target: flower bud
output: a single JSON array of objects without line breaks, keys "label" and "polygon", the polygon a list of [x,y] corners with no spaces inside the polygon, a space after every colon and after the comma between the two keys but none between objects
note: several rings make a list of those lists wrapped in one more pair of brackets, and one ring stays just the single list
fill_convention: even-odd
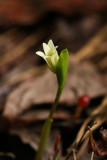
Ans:
[{"label": "flower bud", "polygon": [[44,43],[43,42],[43,46],[44,52],[39,51],[35,53],[40,56],[45,60],[48,65],[49,69],[54,73],[56,74],[56,69],[57,63],[59,58],[57,50],[56,51],[57,46],[54,46],[53,41],[51,40],[49,40],[48,44]]}]

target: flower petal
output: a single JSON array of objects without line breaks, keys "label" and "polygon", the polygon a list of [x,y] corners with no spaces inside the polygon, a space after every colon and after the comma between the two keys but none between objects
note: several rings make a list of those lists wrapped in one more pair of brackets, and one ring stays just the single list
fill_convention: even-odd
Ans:
[{"label": "flower petal", "polygon": [[54,48],[55,47],[52,40],[49,40],[48,45],[50,48]]},{"label": "flower petal", "polygon": [[43,59],[44,57],[45,56],[43,52],[39,51],[37,51],[36,54],[42,57]]},{"label": "flower petal", "polygon": [[46,56],[47,55],[48,56],[51,50],[50,50],[49,46],[45,43],[43,43],[43,48]]},{"label": "flower petal", "polygon": [[52,55],[51,58],[52,63],[55,68],[56,68],[56,67],[59,57],[57,53],[56,53]]},{"label": "flower petal", "polygon": [[51,40],[49,40],[48,45],[53,52],[56,52],[56,48],[59,46],[54,46],[53,41]]},{"label": "flower petal", "polygon": [[45,61],[47,62],[48,66],[52,72],[56,73],[55,68],[53,65],[51,61],[51,57],[49,56],[45,56]]},{"label": "flower petal", "polygon": [[43,44],[44,53],[40,51],[36,52],[36,54],[40,56],[45,60],[48,65],[48,66],[52,72],[54,72],[56,75],[56,66],[59,58],[57,50],[56,51],[57,46],[54,46],[53,41],[51,40],[49,40],[48,44],[44,43]]}]

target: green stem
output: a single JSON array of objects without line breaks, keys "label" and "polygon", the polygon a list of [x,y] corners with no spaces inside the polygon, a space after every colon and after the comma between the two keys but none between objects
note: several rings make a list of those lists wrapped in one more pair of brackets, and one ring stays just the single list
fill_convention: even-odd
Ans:
[{"label": "green stem", "polygon": [[55,100],[52,106],[48,119],[46,120],[42,130],[42,133],[40,139],[39,148],[37,153],[36,156],[35,160],[41,160],[42,155],[44,151],[45,146],[50,133],[51,128],[53,120],[52,117],[54,112],[55,112],[58,102],[59,99],[62,91],[62,88],[58,87],[58,88]]},{"label": "green stem", "polygon": [[35,160],[41,160],[42,155],[45,147],[46,141],[47,143],[48,136],[50,132],[52,124],[53,119],[52,121],[52,119],[47,119],[45,122],[44,127],[43,125],[42,133],[40,138],[40,142],[38,152],[37,152]]},{"label": "green stem", "polygon": [[60,97],[62,90],[62,88],[58,87],[58,88],[55,100],[52,106],[49,116],[49,118],[53,118],[52,117],[55,111]]}]

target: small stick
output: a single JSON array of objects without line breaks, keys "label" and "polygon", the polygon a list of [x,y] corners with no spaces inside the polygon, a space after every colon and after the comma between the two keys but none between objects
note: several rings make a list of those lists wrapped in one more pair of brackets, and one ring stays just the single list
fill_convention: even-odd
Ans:
[{"label": "small stick", "polygon": [[73,154],[74,160],[77,160],[76,156],[75,149],[73,149]]},{"label": "small stick", "polygon": [[0,156],[4,156],[9,157],[13,159],[17,158],[16,157],[12,152],[0,152]]},{"label": "small stick", "polygon": [[74,56],[77,61],[79,61],[83,60],[83,59],[88,57],[89,56],[93,56],[94,55],[94,51],[101,43],[107,35],[107,25],[105,25],[92,39],[88,42],[86,46],[79,50],[75,55],[76,56]]},{"label": "small stick", "polygon": [[77,154],[77,159],[79,159],[79,158],[84,152],[84,151],[86,148],[88,144],[89,140],[89,138],[87,137],[81,146]]},{"label": "small stick", "polygon": [[44,35],[43,34],[44,32],[43,31],[46,31],[46,29],[45,29],[42,31],[42,28],[38,29],[40,30],[35,31],[29,35],[25,38],[11,50],[10,50],[4,54],[3,55],[1,58],[1,59],[0,67],[4,66],[4,64],[10,63],[21,56],[25,54],[28,49],[40,41],[41,37],[42,39]]},{"label": "small stick", "polygon": [[94,154],[94,150],[91,154],[91,159],[89,160],[93,160]]}]

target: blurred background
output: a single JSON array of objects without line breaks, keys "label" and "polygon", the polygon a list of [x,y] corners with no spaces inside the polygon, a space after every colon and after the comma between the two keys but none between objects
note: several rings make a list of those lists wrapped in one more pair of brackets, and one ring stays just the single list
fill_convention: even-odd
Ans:
[{"label": "blurred background", "polygon": [[[66,48],[69,50],[69,68],[67,82],[60,100],[59,107],[59,111],[54,117],[56,120],[67,121],[68,117],[73,113],[78,102],[79,95],[87,94],[91,97],[91,105],[89,110],[84,112],[82,121],[78,122],[76,129],[74,128],[70,129],[68,135],[71,134],[72,130],[73,129],[74,133],[73,138],[71,138],[71,143],[67,136],[63,140],[65,144],[64,148],[66,149],[73,141],[82,122],[88,117],[90,112],[98,105],[99,105],[107,93],[107,0],[22,0],[0,0],[0,144],[0,159],[14,158],[12,159],[26,159],[30,157],[33,159],[38,142],[40,132],[37,128],[40,128],[41,124],[37,127],[40,122],[45,120],[49,112],[50,105],[52,104],[56,92],[57,84],[54,75],[50,73],[50,72],[45,64],[44,60],[35,54],[36,51],[43,51],[42,44],[43,42],[47,43],[51,39],[53,40],[54,44],[58,46],[58,52]],[[62,124],[56,123],[57,126],[64,127],[63,131],[63,138],[68,132],[64,130],[66,127]],[[14,145],[15,141],[17,145],[23,147],[17,152]],[[56,126],[53,131],[54,136],[60,131],[59,130]],[[29,128],[30,126],[36,122],[36,128],[37,130]],[[7,152],[13,152],[11,156],[6,155]],[[52,150],[48,151],[49,147],[48,148],[46,153],[51,154]],[[100,123],[105,125],[105,120]],[[26,155],[21,155],[27,151]],[[26,142],[29,146],[25,146]],[[12,136],[17,134],[17,137]],[[20,137],[21,140],[17,139]],[[50,140],[51,144],[52,140]]]}]

